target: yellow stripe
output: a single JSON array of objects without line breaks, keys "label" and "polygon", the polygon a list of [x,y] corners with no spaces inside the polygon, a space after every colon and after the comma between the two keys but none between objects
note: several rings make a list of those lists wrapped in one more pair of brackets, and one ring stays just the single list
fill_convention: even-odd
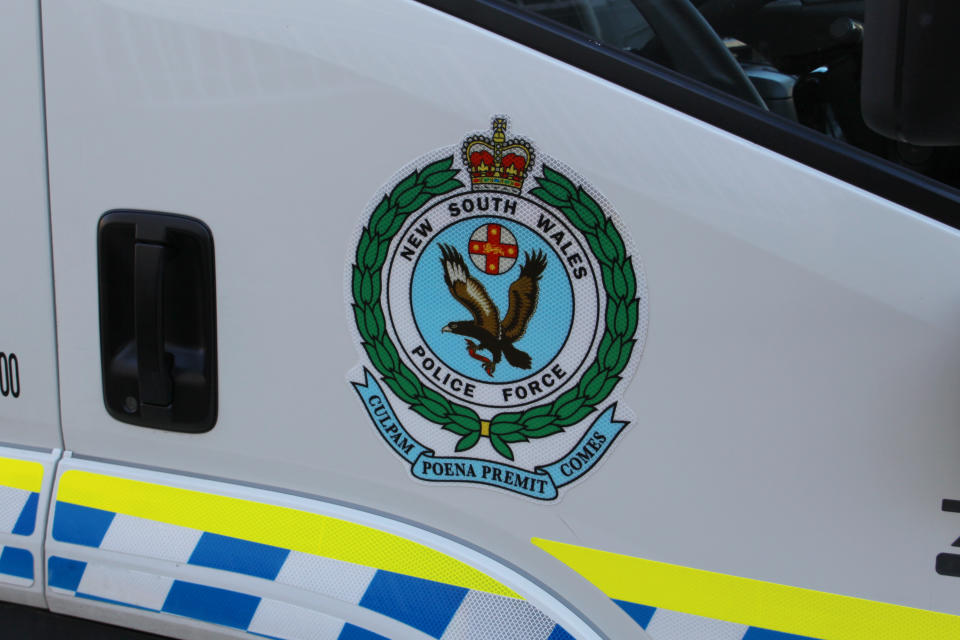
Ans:
[{"label": "yellow stripe", "polygon": [[275,505],[76,470],[68,470],[60,478],[57,500],[274,546],[510,597],[519,598],[516,593],[473,567],[426,546],[387,532],[335,518]]},{"label": "yellow stripe", "polygon": [[532,538],[534,544],[553,555],[589,580],[611,598],[717,619],[825,640],[932,640],[960,638],[960,616],[941,613],[694,569],[542,539]]},{"label": "yellow stripe", "polygon": [[10,458],[0,457],[0,485],[33,492],[39,492],[42,484],[44,470],[42,463]]}]

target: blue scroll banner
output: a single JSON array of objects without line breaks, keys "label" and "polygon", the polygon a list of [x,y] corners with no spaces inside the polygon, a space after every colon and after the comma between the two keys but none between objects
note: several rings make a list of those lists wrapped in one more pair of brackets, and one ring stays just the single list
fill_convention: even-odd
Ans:
[{"label": "blue scroll banner", "polygon": [[616,403],[610,405],[595,419],[575,446],[566,454],[554,462],[536,468],[532,471],[493,461],[467,457],[440,457],[413,438],[401,423],[379,383],[368,369],[364,368],[365,383],[352,383],[379,433],[393,450],[410,464],[413,475],[422,480],[431,481],[480,483],[519,493],[535,499],[552,500],[558,497],[558,488],[575,481],[593,468],[606,452],[628,423],[613,419]]}]

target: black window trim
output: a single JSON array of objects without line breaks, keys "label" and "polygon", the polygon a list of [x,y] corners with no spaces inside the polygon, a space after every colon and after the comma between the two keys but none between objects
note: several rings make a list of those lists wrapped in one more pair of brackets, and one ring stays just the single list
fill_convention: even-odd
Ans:
[{"label": "black window trim", "polygon": [[960,191],[949,186],[765,111],[644,59],[588,39],[584,34],[519,8],[492,0],[416,0],[423,4],[468,22],[564,62],[789,158],[954,228],[960,229]]}]

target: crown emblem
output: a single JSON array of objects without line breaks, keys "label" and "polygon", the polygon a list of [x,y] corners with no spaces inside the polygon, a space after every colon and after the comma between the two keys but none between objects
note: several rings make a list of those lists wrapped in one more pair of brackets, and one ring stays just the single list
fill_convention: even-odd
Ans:
[{"label": "crown emblem", "polygon": [[491,190],[519,194],[528,171],[534,162],[533,146],[526,140],[518,138],[506,140],[507,119],[502,117],[495,117],[492,122],[493,137],[474,135],[464,140],[461,150],[461,154],[464,165],[469,168],[473,191]]}]

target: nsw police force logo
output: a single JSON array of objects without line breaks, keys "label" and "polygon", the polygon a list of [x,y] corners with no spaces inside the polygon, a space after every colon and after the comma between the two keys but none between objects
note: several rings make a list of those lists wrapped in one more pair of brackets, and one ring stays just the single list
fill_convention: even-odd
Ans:
[{"label": "nsw police force logo", "polygon": [[414,163],[372,201],[358,237],[347,277],[347,297],[366,362],[352,374],[353,384],[378,432],[392,449],[408,463],[414,476],[425,481],[479,483],[547,501],[558,498],[558,488],[580,479],[595,466],[627,425],[616,406],[642,350],[647,318],[645,281],[615,211],[596,191],[565,166],[544,155],[524,138],[507,138],[507,118],[494,117],[491,134],[469,135],[460,146],[442,149]]}]

